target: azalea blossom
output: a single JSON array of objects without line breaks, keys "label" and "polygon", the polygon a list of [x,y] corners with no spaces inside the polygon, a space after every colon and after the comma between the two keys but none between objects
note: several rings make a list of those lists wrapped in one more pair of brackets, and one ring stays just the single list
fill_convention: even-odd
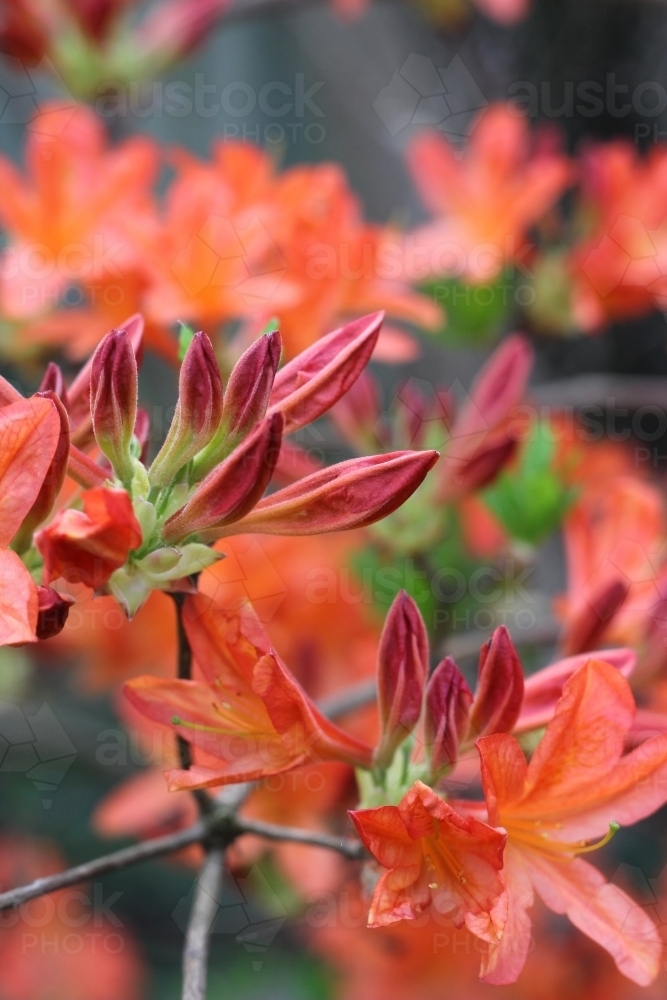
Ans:
[{"label": "azalea blossom", "polygon": [[507,734],[490,735],[477,741],[489,822],[508,833],[503,873],[509,904],[505,933],[498,943],[492,944],[482,966],[482,978],[495,983],[513,982],[523,968],[530,942],[531,922],[528,913],[536,892],[548,907],[565,915],[581,930],[608,950],[622,973],[644,986],[657,976],[662,947],[658,931],[646,912],[579,855],[602,845],[617,827],[633,823],[656,811],[667,799],[667,736],[655,736],[625,755],[624,747],[636,710],[629,686],[617,669],[602,660],[590,660],[567,681],[553,716],[529,763],[515,738]]},{"label": "azalea blossom", "polygon": [[572,170],[565,156],[558,152],[533,148],[527,120],[507,105],[496,104],[482,112],[474,126],[463,159],[458,159],[446,139],[436,133],[427,133],[414,139],[408,149],[408,162],[422,199],[436,219],[412,233],[413,241],[429,262],[429,275],[437,276],[453,275],[471,282],[491,282],[509,263],[526,264],[531,248],[526,236],[529,227],[540,219],[572,181]]},{"label": "azalea blossom", "polygon": [[[336,760],[368,768],[372,749],[324,718],[271,647],[262,626],[248,604],[235,611],[225,609],[201,595],[185,599],[184,624],[193,653],[204,680],[167,680],[146,676],[126,683],[125,693],[135,707],[154,721],[167,725],[195,747],[195,764],[187,770],[172,769],[167,775],[170,789],[202,788],[265,777],[307,764]],[[202,755],[202,763],[197,758],[198,749]]]},{"label": "azalea blossom", "polygon": [[375,889],[368,919],[370,927],[380,927],[397,920],[417,918],[431,904],[444,914],[449,914],[457,927],[465,926],[482,939],[496,945],[502,936],[506,911],[503,881],[501,875],[505,834],[471,817],[463,817],[422,782],[416,782],[397,806],[389,805],[371,809],[351,810],[350,814],[361,840],[381,865],[389,870],[382,875]]}]

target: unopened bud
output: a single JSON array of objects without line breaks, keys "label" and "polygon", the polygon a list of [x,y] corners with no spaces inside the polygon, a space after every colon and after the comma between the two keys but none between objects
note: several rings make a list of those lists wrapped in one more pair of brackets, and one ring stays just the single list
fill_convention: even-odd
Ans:
[{"label": "unopened bud", "polygon": [[186,352],[181,368],[179,382],[179,396],[175,414],[165,441],[148,472],[151,484],[162,487],[168,486],[183,467],[201,450],[205,447],[218,428],[222,418],[223,402],[223,384],[211,342],[206,334],[200,332],[195,334]]},{"label": "unopened bud", "polygon": [[470,717],[471,736],[475,738],[511,731],[519,715],[523,701],[524,677],[520,659],[506,627],[502,625],[496,629],[491,637],[480,650],[477,687]]},{"label": "unopened bud", "polygon": [[378,701],[382,731],[381,739],[374,755],[375,763],[383,768],[389,765],[397,748],[411,732],[420,717],[425,683],[428,672],[429,650],[427,633],[421,614],[414,600],[402,590],[395,599],[388,613],[381,636],[378,653]]},{"label": "unopened bud", "polygon": [[118,478],[127,485],[131,482],[133,471],[130,446],[135,424],[137,409],[138,379],[137,365],[131,340],[126,330],[113,330],[104,337],[93,356],[90,383],[91,412],[95,437],[100,448],[111,463]]},{"label": "unopened bud", "polygon": [[451,657],[446,657],[435,669],[427,684],[425,700],[424,735],[426,750],[430,763],[431,777],[435,780],[447,769],[456,765],[459,745],[468,732],[470,707],[473,700],[473,695],[455,662]]}]

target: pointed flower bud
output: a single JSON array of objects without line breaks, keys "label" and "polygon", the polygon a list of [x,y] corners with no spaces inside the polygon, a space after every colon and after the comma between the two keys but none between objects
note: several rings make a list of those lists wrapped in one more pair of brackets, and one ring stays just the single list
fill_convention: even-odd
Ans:
[{"label": "pointed flower bud", "polygon": [[565,655],[571,655],[595,649],[602,639],[612,619],[625,602],[629,592],[629,582],[616,576],[601,583],[582,600],[579,607],[566,624],[561,642],[562,650]]},{"label": "pointed flower bud", "polygon": [[456,764],[459,745],[466,735],[469,727],[469,713],[473,698],[471,691],[455,662],[451,657],[446,657],[436,667],[427,684],[425,700],[424,735],[426,750],[430,764],[431,777],[434,782],[443,772]]},{"label": "pointed flower bud", "polygon": [[353,459],[321,470],[261,500],[251,512],[241,520],[210,535],[207,540],[233,534],[260,533],[287,535],[308,535],[367,526],[393,512],[416,490],[439,457],[435,451],[415,452],[405,451]]},{"label": "pointed flower bud", "polygon": [[[81,421],[85,421],[90,415],[90,393],[91,373],[95,356],[94,353],[80,370],[68,389],[68,410],[73,426],[77,426]],[[120,325],[119,330],[124,330],[130,338],[138,367],[140,366],[143,354],[143,345],[144,323],[143,317],[137,313]]]},{"label": "pointed flower bud", "polygon": [[74,602],[73,598],[59,594],[55,589],[49,586],[38,586],[38,613],[36,629],[37,639],[42,640],[52,638],[61,632],[67,621],[70,608]]},{"label": "pointed flower bud", "polygon": [[174,417],[165,441],[149,470],[149,478],[152,485],[166,487],[171,483],[181,469],[207,444],[218,428],[222,417],[223,401],[223,384],[211,342],[206,334],[197,332],[190,343],[181,366],[179,381],[179,396]]},{"label": "pointed flower bud", "polygon": [[46,519],[53,508],[67,475],[70,447],[70,434],[69,419],[65,408],[58,395],[52,391],[38,392],[35,396],[51,400],[60,419],[60,433],[52,459],[37,497],[25,518],[13,543],[16,551],[21,552],[30,546],[32,535],[36,527]]},{"label": "pointed flower bud", "polygon": [[375,763],[383,768],[389,766],[397,748],[411,732],[421,715],[424,688],[429,668],[429,648],[427,632],[420,612],[415,602],[405,591],[401,591],[394,600],[386,618],[379,644],[377,668],[378,672],[378,702],[382,732],[380,742],[374,754]]},{"label": "pointed flower bud", "polygon": [[278,331],[273,331],[260,337],[245,351],[232,370],[227,386],[219,429],[206,448],[195,458],[193,475],[195,480],[203,479],[232,449],[236,443],[253,429],[266,414],[270,395],[281,352],[281,340]]},{"label": "pointed flower bud", "polygon": [[476,739],[484,736],[511,731],[520,713],[524,690],[524,677],[520,659],[506,627],[502,624],[494,632],[490,640],[485,643],[480,651],[477,688],[470,716],[471,735]]},{"label": "pointed flower bud", "polygon": [[125,484],[130,484],[133,474],[130,446],[135,424],[137,410],[138,376],[136,359],[129,335],[125,330],[112,330],[100,343],[93,357],[90,378],[90,399],[94,433],[99,447],[111,463],[118,478]]},{"label": "pointed flower bud", "polygon": [[60,511],[49,525],[35,534],[35,542],[44,559],[44,577],[47,584],[61,576],[69,582],[80,582],[96,590],[104,585],[114,571],[124,565],[131,550],[138,547],[142,540],[141,528],[134,513],[129,495],[124,490],[103,488],[98,488],[82,493],[83,511],[69,508]]},{"label": "pointed flower bud", "polygon": [[282,412],[285,417],[285,436],[315,420],[328,410],[350,389],[369,361],[378,338],[384,314],[378,313],[354,321],[320,339],[282,368],[275,378],[269,412]]},{"label": "pointed flower bud", "polygon": [[227,433],[233,436],[242,436],[249,432],[266,413],[281,353],[281,340],[279,332],[275,330],[260,337],[244,353],[233,368],[229,379],[224,406],[224,420]]},{"label": "pointed flower bud", "polygon": [[241,518],[256,505],[262,496],[271,478],[279,455],[283,422],[280,413],[265,419],[201,484],[186,505],[166,521],[163,533],[164,540],[169,543],[193,534],[199,534],[219,530],[225,525]]}]

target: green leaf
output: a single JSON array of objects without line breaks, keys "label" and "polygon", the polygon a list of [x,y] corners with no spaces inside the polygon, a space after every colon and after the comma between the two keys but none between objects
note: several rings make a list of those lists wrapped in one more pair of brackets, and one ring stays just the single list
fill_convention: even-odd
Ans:
[{"label": "green leaf", "polygon": [[481,345],[492,339],[514,307],[514,276],[501,273],[495,281],[488,284],[468,284],[455,278],[441,279],[424,284],[421,289],[445,310],[447,318],[439,336],[453,344]]},{"label": "green leaf", "polygon": [[567,487],[553,467],[555,444],[550,428],[545,422],[537,422],[532,428],[530,437],[524,446],[518,468],[503,472],[490,488],[481,493],[483,500],[513,539],[533,545],[538,544],[557,528],[576,495],[576,491]]},{"label": "green leaf", "polygon": [[194,337],[196,332],[189,324],[181,322],[180,325],[178,351],[179,362],[182,362],[189,347]]}]

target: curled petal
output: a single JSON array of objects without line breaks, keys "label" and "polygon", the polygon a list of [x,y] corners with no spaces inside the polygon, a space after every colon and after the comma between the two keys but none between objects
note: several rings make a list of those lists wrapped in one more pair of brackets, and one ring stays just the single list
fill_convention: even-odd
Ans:
[{"label": "curled petal", "polygon": [[53,392],[57,395],[64,405],[66,410],[68,406],[68,396],[63,374],[61,369],[55,362],[49,362],[39,387],[39,393]]},{"label": "curled petal", "polygon": [[35,528],[44,521],[51,512],[62,487],[67,473],[70,447],[70,430],[69,419],[63,403],[54,390],[37,393],[39,397],[50,399],[54,406],[60,420],[60,433],[54,454],[37,497],[21,526],[15,542],[15,550],[23,552],[30,544]]},{"label": "curled petal", "polygon": [[65,509],[59,512],[51,523],[36,534],[35,542],[44,559],[44,575],[47,583],[61,577],[73,582],[81,582],[94,589],[101,587],[116,569],[124,565],[130,551],[141,544],[142,532],[133,510],[129,495],[124,490],[97,488],[85,492],[82,496],[84,510]]}]

